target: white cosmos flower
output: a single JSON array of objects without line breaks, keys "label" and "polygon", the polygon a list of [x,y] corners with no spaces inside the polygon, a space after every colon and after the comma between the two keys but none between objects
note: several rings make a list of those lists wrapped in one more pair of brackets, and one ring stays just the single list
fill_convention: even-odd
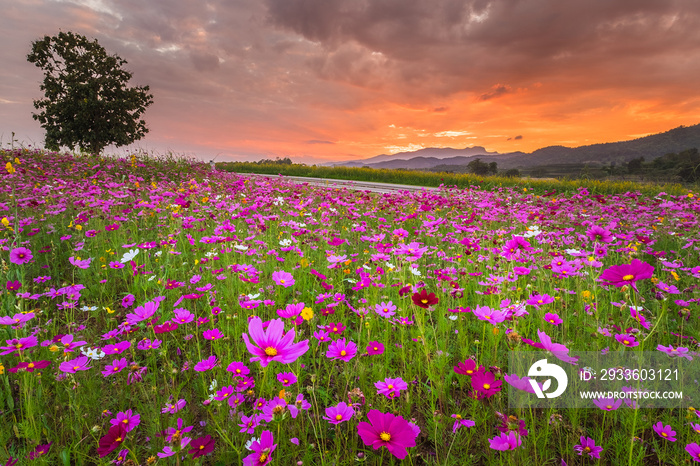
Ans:
[{"label": "white cosmos flower", "polygon": [[414,276],[418,276],[418,277],[422,276],[421,272],[417,269],[412,267],[408,269],[410,270],[410,271]]},{"label": "white cosmos flower", "polygon": [[293,242],[289,239],[284,239],[280,241],[279,240],[279,245],[283,247],[287,247],[291,245],[292,243]]},{"label": "white cosmos flower", "polygon": [[81,347],[81,355],[82,354],[94,360],[98,360],[103,358],[106,354],[98,348],[94,349],[90,348],[86,350],[82,349],[85,347]]},{"label": "white cosmos flower", "polygon": [[248,246],[242,245],[238,245],[234,246],[235,249],[243,251],[247,251],[249,249]]},{"label": "white cosmos flower", "polygon": [[81,310],[84,311],[84,312],[97,310],[97,306],[87,307],[89,306],[83,306],[82,305]]},{"label": "white cosmos flower", "polygon": [[157,276],[153,275],[147,280],[149,281],[153,281],[156,277]]},{"label": "white cosmos flower", "polygon": [[218,383],[216,379],[213,379],[209,387],[209,391],[212,391],[216,389],[218,385]]},{"label": "white cosmos flower", "polygon": [[255,437],[253,437],[248,441],[246,442],[245,447],[247,450],[251,450],[252,452],[252,448],[251,447],[253,442],[257,441],[259,440]]},{"label": "white cosmos flower", "polygon": [[126,254],[125,252],[120,262],[124,264],[131,261],[132,260],[138,255],[139,251],[138,249],[134,250],[129,250]]}]

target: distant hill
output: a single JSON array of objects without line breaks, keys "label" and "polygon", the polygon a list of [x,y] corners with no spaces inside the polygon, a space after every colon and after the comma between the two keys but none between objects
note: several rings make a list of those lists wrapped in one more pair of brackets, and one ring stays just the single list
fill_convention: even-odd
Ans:
[{"label": "distant hill", "polygon": [[[469,157],[477,155],[481,156],[492,155],[498,155],[498,152],[493,152],[487,151],[483,146],[474,146],[462,149],[446,148],[426,148],[411,152],[401,152],[389,155],[383,154],[366,159],[338,162],[331,162],[322,165],[333,166],[363,166],[395,161],[404,161],[418,157],[440,159],[459,157]],[[382,168],[391,168],[387,166]]]},{"label": "distant hill", "polygon": [[562,146],[550,146],[538,149],[531,153],[516,152],[503,154],[487,151],[482,147],[478,146],[462,149],[438,148],[428,148],[413,152],[406,152],[390,155],[381,155],[367,159],[344,162],[334,162],[326,165],[365,166],[376,168],[430,169],[439,166],[464,166],[477,157],[484,162],[497,162],[499,169],[520,168],[530,168],[543,165],[562,164],[579,164],[606,165],[612,163],[620,164],[643,156],[647,162],[669,153],[678,153],[690,148],[700,148],[700,124],[691,126],[680,126],[669,131],[627,141],[589,145],[573,148]]}]

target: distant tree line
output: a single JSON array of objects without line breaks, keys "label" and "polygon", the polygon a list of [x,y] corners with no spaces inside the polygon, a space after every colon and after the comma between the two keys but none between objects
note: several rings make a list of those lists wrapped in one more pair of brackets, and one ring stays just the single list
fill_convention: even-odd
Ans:
[{"label": "distant tree line", "polygon": [[700,181],[700,154],[697,148],[691,148],[678,153],[668,153],[647,163],[643,157],[630,160],[626,165],[626,172],[631,175],[635,175],[652,178],[677,178],[681,181],[688,183],[694,183]]},{"label": "distant tree line", "polygon": [[263,159],[259,161],[255,162],[251,162],[258,165],[267,165],[271,164],[276,165],[292,165],[293,163],[289,157],[281,158],[277,157],[277,158],[273,160],[271,159]]},{"label": "distant tree line", "polygon": [[[483,162],[480,158],[476,158],[468,163],[467,165],[439,165],[431,169],[429,171],[452,173],[470,173],[480,176],[499,175],[497,162]],[[499,174],[508,177],[520,177],[521,175],[519,170],[515,169],[510,169]]]}]

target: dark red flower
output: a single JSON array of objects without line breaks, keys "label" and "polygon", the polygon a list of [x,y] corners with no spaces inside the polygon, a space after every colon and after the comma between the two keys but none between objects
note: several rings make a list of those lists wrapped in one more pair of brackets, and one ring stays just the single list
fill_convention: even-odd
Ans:
[{"label": "dark red flower", "polygon": [[193,455],[193,458],[197,458],[205,455],[213,451],[215,446],[215,439],[208,435],[204,436],[206,437],[201,437],[192,441],[189,446],[193,447],[187,452]]},{"label": "dark red flower", "polygon": [[100,439],[97,452],[101,458],[107,455],[119,447],[124,442],[126,435],[126,427],[122,422],[111,427],[106,435]]},{"label": "dark red flower", "polygon": [[412,297],[413,303],[422,308],[428,308],[429,306],[437,304],[439,300],[434,293],[428,293],[424,288],[418,293],[414,293]]}]

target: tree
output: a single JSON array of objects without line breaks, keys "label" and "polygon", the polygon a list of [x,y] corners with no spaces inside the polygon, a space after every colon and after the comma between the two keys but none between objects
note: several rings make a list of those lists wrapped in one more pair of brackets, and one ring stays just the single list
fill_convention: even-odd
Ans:
[{"label": "tree", "polygon": [[467,165],[467,169],[472,173],[477,175],[482,176],[489,174],[489,164],[482,162],[480,158],[476,158],[475,160],[470,161]]},{"label": "tree", "polygon": [[46,75],[40,89],[46,94],[44,99],[34,101],[34,108],[44,110],[32,116],[46,129],[45,144],[49,150],[58,150],[61,145],[73,149],[77,146],[92,153],[99,153],[108,145],[114,143],[117,147],[129,144],[143,137],[148,131],[141,117],[147,106],[153,103],[153,95],[148,94],[149,87],[125,87],[133,74],[120,68],[127,62],[116,55],[110,56],[97,40],[89,41],[85,36],[61,32],[55,37],[46,36],[41,40],[32,42],[32,51],[27,55],[27,60],[43,70]]}]

